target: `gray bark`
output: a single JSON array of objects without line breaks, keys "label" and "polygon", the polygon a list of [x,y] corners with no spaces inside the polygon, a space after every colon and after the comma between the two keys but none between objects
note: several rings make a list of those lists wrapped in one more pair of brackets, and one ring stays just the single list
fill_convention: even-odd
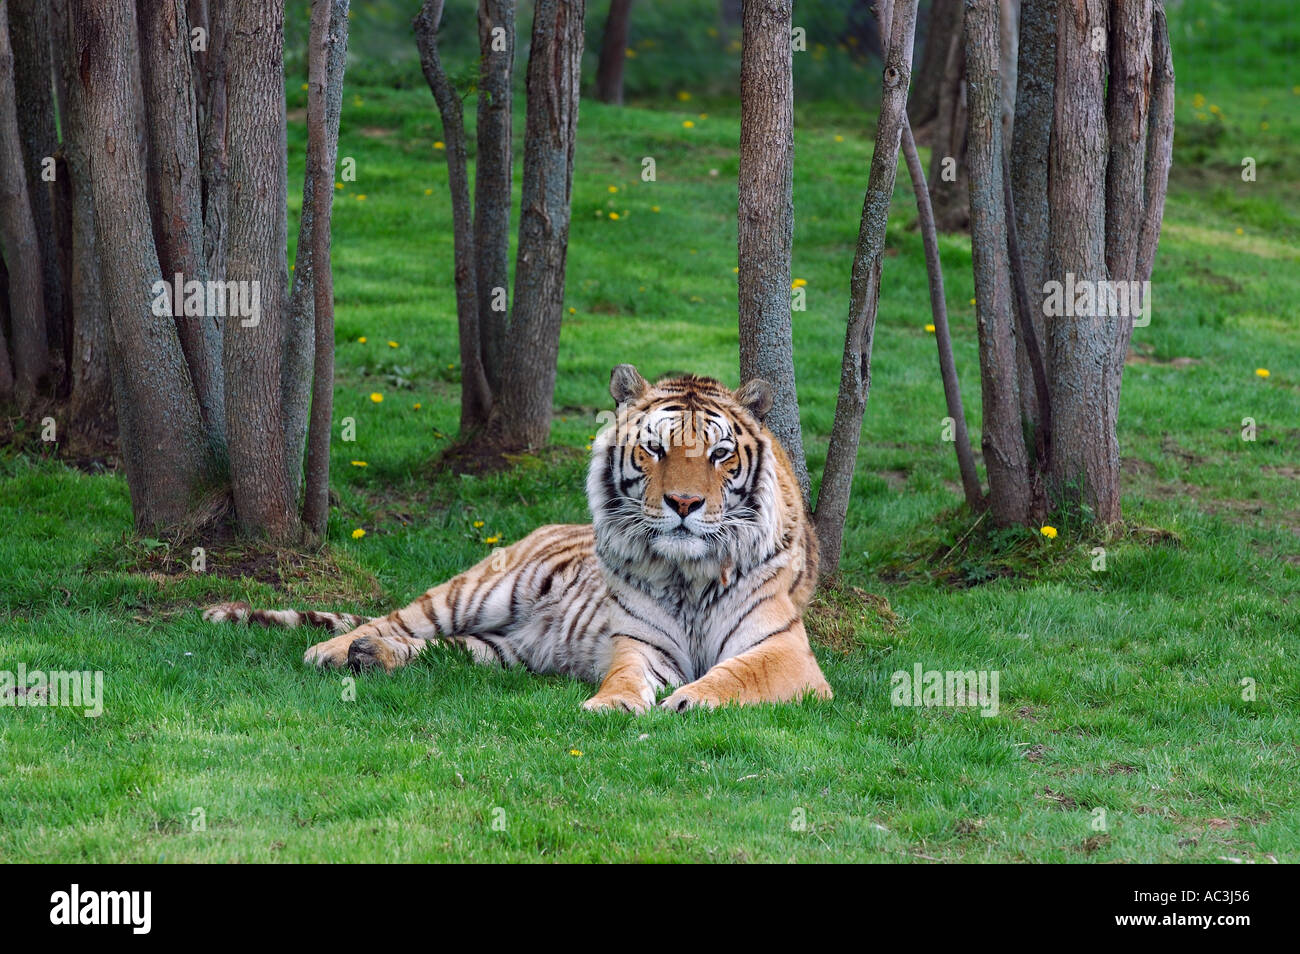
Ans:
[{"label": "gray bark", "polygon": [[595,96],[601,102],[623,105],[623,77],[629,31],[631,0],[611,0],[604,28],[597,70]]},{"label": "gray bark", "polygon": [[[480,0],[478,19],[480,47],[480,68],[477,104],[477,143],[474,194],[474,240],[481,362],[491,393],[499,391],[506,347],[509,310],[509,255],[513,165],[511,101],[516,30],[514,0]],[[506,49],[493,50],[494,29],[501,28]]]},{"label": "gray bark", "polygon": [[72,98],[85,97],[89,169],[93,184],[94,215],[104,307],[110,320],[109,347],[121,447],[137,528],[182,524],[190,517],[195,495],[206,476],[208,453],[198,402],[193,390],[173,318],[152,313],[152,286],[161,278],[145,190],[146,175],[136,138],[139,104],[134,62],[137,33],[133,7],[106,0],[69,0],[72,39],[69,54],[78,65]]},{"label": "gray bark", "polygon": [[1136,281],[1150,280],[1161,229],[1171,163],[1174,132],[1175,73],[1163,0],[1154,0],[1152,30],[1152,64],[1151,99],[1148,117],[1147,151],[1144,172],[1144,207],[1135,272]]},{"label": "gray bark", "polygon": [[820,543],[822,575],[830,575],[838,569],[844,527],[860,441],[862,422],[871,385],[870,362],[878,301],[889,207],[895,184],[911,69],[917,0],[899,0],[893,7],[884,62],[882,100],[851,280],[851,297],[837,403],[828,454],[815,512],[815,523]]},{"label": "gray bark", "polygon": [[228,206],[227,88],[226,73],[227,47],[230,33],[230,7],[233,0],[209,0],[207,5],[208,50],[202,61],[204,73],[204,101],[200,147],[203,193],[204,235],[203,256],[209,280],[224,281],[226,276],[226,257]]},{"label": "gray bark", "polygon": [[[311,404],[306,465],[303,522],[316,539],[324,538],[329,512],[329,484],[334,376],[334,310],[332,272],[330,260],[331,220],[337,150],[339,112],[331,109],[341,94],[343,69],[346,62],[348,0],[314,0],[311,15],[309,48],[308,147],[306,178],[311,181],[311,283],[313,291],[314,351]],[[308,195],[304,194],[304,219],[307,214]]]},{"label": "gray bark", "polygon": [[14,387],[15,395],[24,409],[32,405],[49,372],[42,250],[33,216],[18,122],[14,72],[14,55],[10,40],[7,3],[0,2],[0,249],[8,269]]},{"label": "gray bark", "polygon": [[[309,162],[304,173],[303,194],[285,337],[286,342],[283,373],[283,413],[286,453],[293,492],[297,495],[302,460],[308,431],[310,398],[313,391],[314,370],[319,360],[316,338],[314,271],[314,256],[316,168]],[[342,106],[343,79],[346,62],[349,0],[332,0],[327,48],[324,131],[327,163],[330,170],[331,204]]]},{"label": "gray bark", "polygon": [[502,375],[503,384],[493,408],[485,441],[497,449],[515,449],[545,445],[549,438],[564,290],[583,41],[584,0],[538,0],[535,9],[527,75],[527,111],[521,213],[515,274],[516,280],[509,340]]},{"label": "gray bark", "polygon": [[[1054,123],[1050,147],[1048,184],[1050,229],[1049,276],[1056,281],[1099,282],[1107,279],[1105,208],[1106,176],[1109,142],[1105,103],[1106,51],[1093,49],[1094,31],[1107,29],[1105,0],[1081,0],[1058,6]],[[1111,523],[1119,518],[1118,476],[1119,458],[1115,428],[1117,391],[1111,387],[1113,338],[1108,320],[1087,315],[1049,318],[1049,373],[1052,379],[1054,422],[1051,493],[1057,505],[1086,504],[1100,523]]]},{"label": "gray bark", "polygon": [[438,35],[444,5],[443,0],[426,0],[413,22],[423,73],[437,104],[443,124],[453,222],[454,248],[454,282],[457,304],[459,351],[461,362],[461,394],[460,433],[468,436],[485,424],[491,408],[492,398],[481,360],[477,278],[470,191],[468,182],[466,137],[460,96],[452,86],[439,58]]},{"label": "gray bark", "polygon": [[231,487],[237,521],[243,530],[264,533],[279,541],[297,537],[299,526],[293,472],[301,468],[301,459],[290,460],[283,427],[283,350],[302,344],[288,341],[287,303],[286,144],[283,62],[283,0],[234,0],[229,41],[228,99],[230,200],[227,281],[256,283],[260,290],[260,316],[252,327],[236,316],[224,321],[223,346]]},{"label": "gray bark", "polygon": [[908,107],[909,122],[918,139],[928,139],[928,126],[938,118],[940,92],[946,64],[954,37],[961,38],[961,0],[933,0],[926,18],[926,30]]},{"label": "gray bark", "polygon": [[1015,336],[1007,250],[1006,213],[1003,182],[997,0],[965,0],[965,54],[967,67],[968,121],[967,154],[970,172],[971,241],[976,294],[982,395],[982,445],[989,484],[989,507],[995,525],[1002,526],[1026,523],[1030,510],[1028,459],[1020,422],[1015,351]]},{"label": "gray bark", "polygon": [[[183,0],[155,0],[139,5],[140,59],[148,122],[148,179],[154,238],[162,274],[169,283],[179,274],[183,282],[208,280],[203,255],[203,225],[199,149],[187,15]],[[214,315],[184,316],[182,296],[173,301],[173,316],[210,439],[218,447],[224,442],[224,385],[221,368],[221,326]]]},{"label": "gray bark", "polygon": [[792,0],[753,0],[744,4],[741,70],[741,123],[739,161],[738,253],[739,357],[741,382],[762,378],[772,387],[773,406],[765,421],[790,458],[807,504],[809,480],[803,445],[792,351],[791,264],[793,229],[793,88],[791,36]]},{"label": "gray bark", "polygon": [[[964,14],[959,11],[956,27],[950,37],[938,93],[938,109],[931,136],[932,150],[929,182],[937,230],[944,232],[964,231],[969,225],[969,191],[966,153],[967,121],[967,93],[965,83],[965,51],[962,22]],[[950,170],[951,178],[944,175],[945,167]]]}]

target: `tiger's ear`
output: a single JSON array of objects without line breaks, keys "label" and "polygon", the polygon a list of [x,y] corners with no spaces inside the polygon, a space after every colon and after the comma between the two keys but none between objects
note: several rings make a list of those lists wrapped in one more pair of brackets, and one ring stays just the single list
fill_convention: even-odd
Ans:
[{"label": "tiger's ear", "polygon": [[770,385],[763,379],[752,379],[742,385],[733,395],[734,399],[753,414],[758,421],[762,422],[772,406],[773,399]]},{"label": "tiger's ear", "polygon": [[611,373],[610,392],[617,404],[621,406],[637,399],[645,393],[649,385],[632,364],[621,364],[614,367]]}]

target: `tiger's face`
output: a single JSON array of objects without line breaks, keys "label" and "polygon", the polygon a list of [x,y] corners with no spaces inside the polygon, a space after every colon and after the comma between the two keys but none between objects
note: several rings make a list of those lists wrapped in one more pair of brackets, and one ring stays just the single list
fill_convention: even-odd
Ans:
[{"label": "tiger's face", "polygon": [[639,538],[658,556],[679,562],[724,557],[740,527],[756,523],[762,499],[765,447],[761,418],[772,405],[767,383],[753,380],[734,393],[713,379],[690,376],[662,380],[652,386],[630,365],[619,365],[612,374],[611,393],[618,404],[617,426],[602,434],[592,472],[605,511],[600,516],[616,521],[621,531]]}]

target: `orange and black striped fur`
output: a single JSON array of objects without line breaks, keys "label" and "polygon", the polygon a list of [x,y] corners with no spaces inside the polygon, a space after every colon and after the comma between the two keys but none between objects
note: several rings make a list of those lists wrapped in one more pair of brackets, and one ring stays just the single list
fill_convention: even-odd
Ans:
[{"label": "orange and black striped fur", "polygon": [[425,593],[406,608],[373,619],[345,614],[252,610],[246,604],[223,604],[204,611],[210,621],[248,620],[273,625],[326,625],[341,634],[307,649],[305,660],[318,666],[393,669],[415,658],[432,641],[465,646],[478,661],[571,675],[601,685],[585,709],[644,711],[657,704],[672,709],[795,700],[808,694],[828,699],[832,693],[809,646],[801,617],[816,582],[818,544],[789,461],[762,419],[772,403],[767,383],[752,380],[734,393],[715,380],[692,376],[668,378],[650,386],[631,365],[619,365],[612,374],[611,393],[618,405],[616,417],[595,439],[587,486],[593,524],[547,526]]}]

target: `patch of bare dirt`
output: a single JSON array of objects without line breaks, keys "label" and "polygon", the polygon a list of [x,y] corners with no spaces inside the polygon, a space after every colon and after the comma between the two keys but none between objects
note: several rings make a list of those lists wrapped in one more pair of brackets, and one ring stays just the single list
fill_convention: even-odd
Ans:
[{"label": "patch of bare dirt", "polygon": [[804,614],[804,622],[810,636],[817,644],[843,654],[862,648],[861,633],[864,629],[879,633],[888,638],[897,635],[902,623],[884,596],[869,593],[855,586],[844,586],[833,580],[822,583]]}]

